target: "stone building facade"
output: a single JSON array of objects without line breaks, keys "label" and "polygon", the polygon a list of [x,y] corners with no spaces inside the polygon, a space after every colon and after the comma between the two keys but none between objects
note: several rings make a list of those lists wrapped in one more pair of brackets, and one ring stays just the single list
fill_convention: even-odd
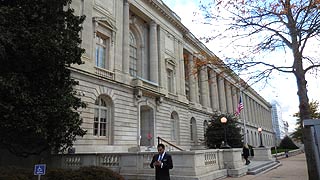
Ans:
[{"label": "stone building facade", "polygon": [[[218,67],[208,66],[204,68],[195,76],[193,72],[194,60],[203,58],[198,52],[203,52],[209,56],[216,56],[196,38],[192,34],[181,22],[179,17],[160,0],[73,0],[71,7],[75,9],[75,14],[87,16],[81,34],[82,41],[81,45],[86,51],[82,58],[85,64],[72,66],[72,77],[80,82],[76,88],[79,97],[87,104],[87,108],[79,110],[83,121],[83,128],[87,130],[87,134],[82,138],[78,138],[74,145],[75,153],[93,153],[126,152],[133,150],[144,150],[157,144],[157,137],[160,137],[188,151],[199,144],[204,138],[204,132],[212,113],[216,112],[229,113],[234,113],[240,99],[240,89],[244,89],[238,84],[239,78],[233,73],[227,73]],[[262,135],[265,146],[273,146],[274,142],[272,127],[271,110],[271,105],[250,87],[241,91],[244,108],[241,112],[239,123],[247,137],[247,142],[254,146],[259,146],[258,127],[263,127]]]}]

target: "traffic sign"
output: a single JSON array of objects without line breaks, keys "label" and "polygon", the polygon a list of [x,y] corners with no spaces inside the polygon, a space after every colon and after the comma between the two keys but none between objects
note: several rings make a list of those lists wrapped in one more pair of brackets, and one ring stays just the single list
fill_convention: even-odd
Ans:
[{"label": "traffic sign", "polygon": [[36,164],[34,168],[34,175],[45,175],[46,169],[46,164]]}]

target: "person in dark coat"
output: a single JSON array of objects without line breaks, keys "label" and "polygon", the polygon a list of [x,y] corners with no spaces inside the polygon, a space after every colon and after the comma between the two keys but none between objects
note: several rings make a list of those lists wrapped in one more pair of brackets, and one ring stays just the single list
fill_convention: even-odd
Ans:
[{"label": "person in dark coat", "polygon": [[245,165],[249,165],[250,164],[250,160],[248,159],[249,155],[249,148],[247,144],[244,144],[243,149],[243,156],[246,161]]},{"label": "person in dark coat", "polygon": [[165,151],[165,146],[162,144],[158,144],[157,148],[158,150],[158,154],[154,155],[150,164],[151,169],[152,168],[155,168],[155,172],[156,180],[170,180],[169,168],[170,169],[174,168],[173,167],[172,159],[171,155],[166,152]]}]

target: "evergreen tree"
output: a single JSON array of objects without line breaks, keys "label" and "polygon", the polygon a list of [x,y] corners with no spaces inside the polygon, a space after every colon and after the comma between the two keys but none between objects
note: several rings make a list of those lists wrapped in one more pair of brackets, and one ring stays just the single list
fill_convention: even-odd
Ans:
[{"label": "evergreen tree", "polygon": [[[224,126],[226,126],[226,133],[227,141],[228,145],[232,147],[233,148],[238,148],[242,147],[242,141],[241,128],[238,127],[237,121],[237,117],[233,115],[229,114],[218,114],[218,113],[213,115],[211,119],[205,134],[206,139],[206,143],[209,148],[220,148],[222,143],[223,140],[224,142]],[[222,116],[227,118],[227,123],[222,125],[221,120]]]},{"label": "evergreen tree", "polygon": [[67,8],[72,0],[0,0],[0,95],[0,148],[4,148],[18,156],[26,157],[30,155],[37,155],[47,150],[63,150],[71,146],[77,136],[82,136],[86,133],[80,126],[82,122],[77,109],[86,105],[76,96],[73,87],[78,83],[70,77],[70,66],[73,64],[82,64],[81,55],[84,51],[80,46],[81,41],[79,34],[84,17],[75,16],[73,9]]},{"label": "evergreen tree", "polygon": [[288,136],[285,136],[280,143],[279,147],[283,149],[298,149],[298,148]]},{"label": "evergreen tree", "polygon": [[[293,132],[291,136],[294,140],[299,141],[302,143],[303,143],[303,135],[302,130],[303,126],[302,122],[300,118],[300,113],[298,112],[293,115],[295,117],[297,117],[296,127],[294,132]],[[319,107],[319,102],[317,101],[312,101],[309,103],[310,111],[311,115],[310,115],[312,119],[320,119],[320,112],[318,111]]]}]

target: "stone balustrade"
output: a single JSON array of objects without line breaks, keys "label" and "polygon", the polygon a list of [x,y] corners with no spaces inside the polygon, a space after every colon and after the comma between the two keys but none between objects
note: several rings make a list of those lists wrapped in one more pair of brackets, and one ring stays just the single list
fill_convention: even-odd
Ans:
[{"label": "stone balustrade", "polygon": [[[241,154],[242,149],[212,149],[206,150],[184,151],[173,151],[169,152],[172,156],[174,169],[170,170],[172,180],[191,180],[195,179],[199,180],[216,179],[229,176],[236,177],[243,176],[247,171],[247,167],[243,165]],[[135,152],[133,153],[116,153],[94,154],[67,154],[55,155],[52,162],[52,166],[66,168],[78,168],[82,166],[100,166],[107,167],[119,173],[129,180],[136,180],[140,179],[143,180],[154,179],[154,169],[151,169],[149,165],[153,155],[158,152]]]},{"label": "stone balustrade", "polygon": [[101,77],[114,80],[114,73],[111,71],[109,71],[105,69],[97,67],[95,67],[95,74],[96,74]]}]

